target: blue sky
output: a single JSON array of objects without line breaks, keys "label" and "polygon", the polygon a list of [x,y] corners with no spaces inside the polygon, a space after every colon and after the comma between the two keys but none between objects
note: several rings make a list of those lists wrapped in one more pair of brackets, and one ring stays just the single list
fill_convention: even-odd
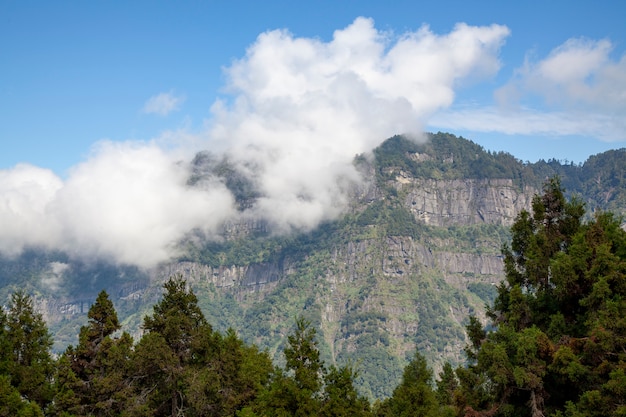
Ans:
[{"label": "blue sky", "polygon": [[[225,224],[255,218],[276,233],[310,230],[321,222],[337,218],[347,207],[350,191],[365,181],[351,164],[355,155],[369,152],[388,137],[403,133],[422,141],[424,131],[444,131],[467,137],[489,150],[509,152],[524,161],[555,158],[579,163],[592,154],[626,146],[626,3],[619,1],[392,1],[178,1],[56,1],[0,0],[0,255],[16,255],[29,246],[63,250],[71,256],[151,267],[178,254],[180,240],[200,234],[208,239],[219,238]],[[209,150],[217,159],[225,158],[256,188],[259,198],[243,211],[238,210],[232,194],[218,178],[209,176],[192,188],[187,185],[191,160],[198,150]]]},{"label": "blue sky", "polygon": [[[88,156],[93,143],[103,139],[116,141],[149,140],[171,130],[201,131],[211,117],[210,108],[218,96],[227,96],[223,90],[225,79],[223,69],[244,56],[259,34],[273,29],[287,29],[296,37],[331,40],[335,30],[347,27],[359,16],[372,18],[376,29],[401,35],[427,24],[435,34],[446,35],[459,22],[475,25],[501,24],[511,29],[498,53],[502,68],[472,84],[458,83],[453,104],[441,108],[441,114],[424,121],[426,130],[450,131],[471,139],[488,149],[509,151],[522,160],[556,157],[581,162],[590,154],[626,146],[624,126],[624,82],[622,73],[622,104],[601,111],[620,120],[621,131],[611,138],[598,138],[588,132],[579,135],[541,132],[528,134],[497,131],[445,120],[456,110],[471,109],[473,118],[483,109],[495,106],[494,92],[512,80],[528,58],[538,63],[570,39],[607,40],[611,42],[608,59],[617,64],[623,58],[626,45],[626,3],[615,1],[540,1],[518,2],[485,1],[431,2],[407,1],[326,1],[304,2],[278,1],[181,1],[84,2],[72,1],[43,2],[2,0],[0,4],[0,145],[0,169],[7,169],[22,161],[52,170],[61,175]],[[146,101],[160,94],[167,94],[179,99],[179,105],[167,115],[145,112]],[[522,103],[538,113],[567,111],[567,105],[560,102],[548,105],[536,94],[523,97]],[[588,111],[593,104],[586,103],[582,110]]]}]

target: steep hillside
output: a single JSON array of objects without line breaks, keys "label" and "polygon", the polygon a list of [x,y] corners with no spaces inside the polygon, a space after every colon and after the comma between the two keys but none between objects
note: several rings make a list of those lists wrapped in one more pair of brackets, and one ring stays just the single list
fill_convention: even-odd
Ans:
[{"label": "steep hillside", "polygon": [[[252,342],[280,357],[285,336],[291,332],[297,316],[302,314],[319,329],[322,350],[326,363],[356,363],[360,370],[359,388],[370,397],[387,397],[398,383],[403,368],[416,346],[437,370],[446,360],[455,363],[465,360],[459,355],[466,341],[464,327],[469,313],[484,315],[484,305],[495,297],[495,285],[503,278],[501,247],[509,238],[508,228],[522,209],[527,209],[547,176],[560,175],[569,191],[576,194],[592,209],[609,209],[623,215],[626,201],[626,150],[613,151],[592,157],[582,166],[562,164],[554,160],[525,165],[508,154],[487,152],[471,141],[440,132],[421,145],[399,136],[389,139],[369,156],[357,156],[355,163],[366,179],[360,188],[354,189],[350,207],[343,218],[323,224],[311,232],[288,236],[273,236],[266,225],[253,219],[225,225],[223,242],[205,242],[194,238],[184,243],[186,256],[150,271],[95,264],[76,264],[63,254],[48,254],[32,251],[15,260],[2,260],[0,296],[4,299],[14,288],[27,286],[36,296],[55,335],[57,349],[74,342],[77,331],[98,291],[104,287],[110,293],[125,327],[138,336],[142,317],[161,295],[161,283],[172,274],[181,274],[193,286],[209,321],[218,329],[235,328],[246,342]],[[194,161],[189,186],[200,183],[208,175],[218,175],[237,199],[240,209],[253,206],[259,192],[225,160],[217,161],[208,153],[200,153]]]}]

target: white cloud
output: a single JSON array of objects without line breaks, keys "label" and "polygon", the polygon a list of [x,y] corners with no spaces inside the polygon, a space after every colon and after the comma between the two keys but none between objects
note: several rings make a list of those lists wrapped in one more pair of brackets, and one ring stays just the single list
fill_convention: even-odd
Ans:
[{"label": "white cloud", "polygon": [[517,94],[522,97],[531,94],[540,97],[549,105],[560,106],[566,109],[580,109],[602,111],[606,113],[615,112],[622,116],[626,110],[626,54],[618,60],[611,59],[612,43],[607,40],[594,41],[585,39],[571,39],[552,51],[546,58],[535,63],[528,61],[525,66],[518,71],[518,76],[505,87],[518,90]]},{"label": "white cloud", "polygon": [[478,78],[494,74],[499,68],[498,51],[509,31],[505,26],[471,27],[460,23],[447,35],[436,35],[426,27],[397,37],[376,30],[371,19],[359,18],[346,28],[335,32],[332,40],[326,43],[316,39],[297,38],[284,30],[263,33],[247,51],[246,56],[226,70],[232,101],[214,103],[211,136],[214,142],[223,144],[232,158],[260,184],[262,196],[254,209],[256,215],[266,219],[280,229],[309,228],[337,214],[344,206],[346,198],[345,186],[359,179],[351,163],[356,154],[367,152],[395,133],[421,133],[424,120],[435,111],[453,103],[455,84],[468,77]]},{"label": "white cloud", "polygon": [[179,108],[185,100],[185,98],[181,96],[176,96],[171,92],[169,93],[160,93],[148,99],[144,105],[143,112],[147,114],[156,114],[161,116],[165,116],[179,109]]},{"label": "white cloud", "polygon": [[[459,23],[450,34],[436,35],[427,27],[397,36],[376,30],[371,19],[359,18],[346,28],[335,32],[332,41],[295,37],[283,29],[262,33],[242,58],[226,69],[228,98],[214,102],[207,132],[195,136],[185,132],[167,132],[159,142],[100,143],[88,159],[73,168],[64,182],[49,171],[30,166],[19,166],[0,174],[0,252],[17,254],[24,246],[35,245],[64,250],[73,256],[102,258],[149,267],[174,255],[177,243],[191,231],[200,229],[210,237],[220,231],[223,222],[253,217],[267,222],[275,233],[310,229],[325,220],[334,218],[346,208],[348,188],[361,180],[352,163],[355,155],[367,152],[395,133],[421,133],[423,123],[431,114],[453,103],[455,85],[493,75],[499,68],[498,52],[510,30],[503,26],[473,27]],[[188,170],[178,149],[171,149],[177,138],[188,144],[202,140],[214,154],[225,155],[257,187],[259,199],[243,213],[234,210],[233,197],[221,182],[208,179],[201,189],[187,187]],[[164,93],[149,99],[143,111],[165,115],[177,108],[183,99]]]},{"label": "white cloud", "polygon": [[0,170],[0,252],[9,255],[17,255],[27,246],[47,246],[55,244],[59,240],[60,232],[56,223],[49,218],[49,214],[47,210],[49,202],[53,200],[57,191],[61,189],[63,185],[62,180],[55,175],[52,171],[25,164],[20,164],[10,170]]},{"label": "white cloud", "polygon": [[525,107],[512,109],[493,107],[468,107],[443,111],[437,114],[429,121],[430,125],[439,128],[458,130],[467,130],[477,132],[497,132],[512,135],[573,136],[581,136],[594,137],[607,142],[623,140],[626,129],[626,122],[621,119],[600,113],[592,113],[577,111],[557,111],[547,112]]},{"label": "white cloud", "polygon": [[62,287],[65,272],[70,269],[70,264],[59,262],[50,262],[48,269],[41,277],[41,283],[50,290],[55,291]]},{"label": "white cloud", "polygon": [[151,143],[119,143],[103,142],[96,146],[93,154],[88,160],[73,168],[67,180],[63,182],[49,171],[30,166],[18,166],[12,170],[0,171],[0,192],[4,203],[0,208],[0,217],[3,221],[0,242],[0,252],[11,255],[18,254],[25,246],[37,246],[64,250],[74,257],[107,259],[122,263],[150,266],[167,259],[175,253],[177,243],[190,231],[198,229],[208,234],[214,233],[222,222],[233,215],[232,195],[220,184],[213,184],[210,189],[194,189],[186,186],[187,171],[162,149]]},{"label": "white cloud", "polygon": [[499,132],[507,134],[534,134],[560,136],[579,135],[606,141],[623,141],[626,137],[626,122],[623,117],[626,112],[626,54],[614,60],[611,56],[613,45],[607,40],[570,39],[550,52],[545,58],[537,60],[527,57],[523,66],[515,70],[513,78],[494,93],[499,107],[462,106],[441,111],[429,121],[429,125],[447,129],[460,129],[481,132]]}]

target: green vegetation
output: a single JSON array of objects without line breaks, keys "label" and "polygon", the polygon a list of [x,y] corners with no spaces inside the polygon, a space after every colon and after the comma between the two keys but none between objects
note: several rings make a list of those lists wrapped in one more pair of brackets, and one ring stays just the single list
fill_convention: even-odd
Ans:
[{"label": "green vegetation", "polygon": [[[486,389],[497,384],[490,379],[505,375],[510,384],[501,388],[520,411],[531,392],[523,384],[513,389],[509,385],[527,378],[514,368],[521,366],[512,358],[505,374],[493,376],[477,358],[455,372],[457,366],[467,364],[462,347],[468,341],[464,329],[472,313],[482,318],[472,333],[482,335],[484,330],[505,331],[503,321],[485,322],[485,304],[499,317],[505,298],[510,305],[521,305],[515,312],[548,336],[551,348],[560,354],[549,353],[543,385],[568,378],[602,395],[620,380],[620,367],[608,366],[604,375],[588,371],[590,357],[615,342],[600,338],[618,324],[619,302],[605,307],[599,300],[614,289],[613,277],[597,284],[594,277],[614,267],[604,256],[597,263],[592,256],[613,251],[605,241],[582,237],[583,231],[605,228],[595,223],[619,225],[617,218],[607,221],[597,208],[623,213],[626,206],[626,150],[615,150],[591,157],[584,165],[565,164],[555,160],[524,163],[507,154],[488,152],[465,139],[438,132],[428,143],[417,143],[402,137],[394,137],[375,150],[375,160],[359,155],[358,167],[372,176],[373,187],[352,202],[348,214],[308,232],[274,237],[260,224],[225,235],[221,242],[184,242],[185,253],[179,260],[193,263],[172,266],[183,272],[207,323],[197,323],[199,331],[263,353],[288,377],[295,371],[285,369],[288,335],[297,331],[296,318],[301,317],[316,330],[316,346],[326,374],[320,378],[344,383],[350,377],[359,398],[380,399],[391,398],[416,350],[435,371],[444,373],[447,387],[436,393],[439,403],[462,415],[461,407],[471,407],[478,413],[488,413],[501,397]],[[12,294],[21,289],[34,297],[37,307],[42,300],[73,311],[45,317],[54,337],[53,352],[59,355],[55,380],[66,380],[65,391],[57,392],[54,402],[76,408],[78,414],[109,406],[139,410],[163,407],[165,394],[186,392],[196,399],[209,394],[199,388],[215,374],[196,375],[197,385],[184,370],[191,366],[214,366],[215,362],[193,362],[177,357],[159,328],[146,332],[144,316],[157,320],[151,305],[159,301],[162,280],[135,268],[98,263],[82,264],[64,254],[28,250],[15,259],[0,259],[0,297],[8,315]],[[541,234],[529,244],[534,254],[548,250],[549,256],[531,256],[534,278],[549,265],[550,296],[532,301],[528,295],[541,293],[530,284],[508,285],[504,291],[492,283],[504,277],[494,270],[507,255],[499,251],[506,244],[515,260],[524,236],[538,233],[540,223],[531,213],[511,230],[503,225],[484,223],[438,227],[422,222],[407,198],[411,180],[511,179],[519,192],[522,186],[540,187],[545,178],[559,175],[567,191],[560,197],[586,206],[571,233],[572,237],[555,250]],[[123,356],[134,358],[131,364],[162,362],[178,386],[191,386],[182,391],[157,377],[159,370],[143,382],[157,388],[161,396],[133,404],[83,406],[104,401],[114,391],[126,396],[125,378],[136,368],[120,371],[100,380],[97,375],[110,373],[107,363],[124,361]],[[189,186],[200,185],[209,175],[222,181],[235,193],[241,209],[255,201],[254,184],[244,181],[239,168],[200,154]],[[95,304],[107,304],[95,297],[103,287],[110,293],[121,326],[98,343],[82,334],[92,323],[86,312]],[[35,403],[11,387],[12,380],[3,373],[0,388],[12,410],[33,410]],[[542,335],[527,329],[525,335],[484,333],[486,340],[505,340],[508,345],[486,344],[514,358],[512,345]],[[567,415],[574,415],[580,401],[551,392],[543,399],[545,416],[572,403]],[[107,355],[89,358],[92,368],[81,375],[66,348],[73,344],[74,355],[94,355],[92,351],[106,347]],[[584,297],[610,327],[595,327],[594,333],[585,333],[591,319],[590,308],[578,304]],[[240,413],[258,413],[252,401],[241,405]],[[81,384],[95,387],[87,400],[82,398]],[[613,373],[616,380],[606,387],[597,381]],[[560,333],[570,340],[569,351],[556,338]],[[585,338],[593,338],[600,347],[583,347]],[[66,267],[62,274],[52,275],[51,265]],[[580,288],[570,297],[558,293],[571,288]],[[47,400],[36,406],[49,414]],[[480,267],[464,269],[470,258]],[[234,276],[232,283],[219,282],[225,275]],[[551,373],[558,366],[568,368],[558,375]],[[313,397],[326,396],[322,387]],[[590,271],[583,261],[597,265]],[[614,255],[623,260],[623,248]],[[238,330],[229,337],[229,327]],[[589,255],[591,246],[598,253]]]},{"label": "green vegetation", "polygon": [[576,165],[572,162],[553,159],[534,162],[522,162],[506,152],[490,152],[469,140],[446,133],[428,134],[428,141],[420,143],[408,139],[402,136],[394,136],[375,149],[377,179],[383,183],[393,179],[401,170],[416,178],[441,180],[462,179],[511,179],[518,187],[531,186],[539,190],[546,178],[559,177],[565,189],[572,195],[582,196],[590,213],[600,208],[622,214],[626,203],[626,149],[611,150],[591,157],[583,164]]},{"label": "green vegetation", "polygon": [[42,316],[35,312],[31,298],[22,291],[18,291],[12,294],[7,313],[0,308],[0,401],[0,415],[8,416],[13,415],[34,416],[43,415],[42,412],[50,403],[54,394],[53,382],[54,364],[50,352],[52,340]]},{"label": "green vegetation", "polygon": [[[50,353],[52,341],[42,317],[34,312],[31,296],[19,291],[13,294],[7,311],[0,310],[0,415],[37,416],[228,416],[572,416],[625,416],[626,412],[626,233],[611,213],[597,213],[592,220],[584,222],[584,205],[575,199],[567,200],[558,178],[546,183],[543,195],[533,198],[532,212],[522,211],[511,229],[511,243],[503,248],[506,276],[488,310],[489,328],[472,315],[466,327],[469,343],[464,350],[468,362],[455,370],[449,362],[444,364],[436,382],[422,351],[441,336],[426,334],[401,374],[389,396],[372,404],[355,388],[364,356],[369,367],[381,352],[371,348],[392,345],[384,333],[377,333],[376,327],[389,319],[384,313],[352,311],[342,322],[348,336],[357,346],[345,366],[325,365],[314,322],[300,316],[283,346],[283,366],[274,365],[267,353],[243,342],[231,328],[224,333],[214,330],[201,311],[197,297],[181,277],[171,277],[164,285],[165,294],[143,321],[143,334],[137,344],[121,327],[114,306],[104,290],[89,310],[87,324],[80,329],[79,342],[54,360]],[[428,301],[419,315],[437,314],[437,302]],[[313,317],[320,317],[308,298],[304,309]],[[486,293],[486,288],[475,287],[476,294]],[[435,317],[427,317],[428,323],[436,323]]]},{"label": "green vegetation", "polygon": [[441,132],[429,135],[429,140],[424,143],[414,142],[402,136],[396,136],[389,139],[375,150],[377,169],[377,173],[381,179],[386,180],[393,179],[397,170],[402,170],[417,178],[436,179],[493,179],[501,178],[514,179],[522,186],[521,179],[530,177],[534,180],[532,167],[523,164],[511,155],[503,152],[494,153],[485,151],[481,146],[463,138],[458,138],[453,135]]},{"label": "green vegetation", "polygon": [[626,414],[626,234],[612,214],[599,213],[587,223],[582,222],[584,214],[583,205],[575,199],[567,201],[558,180],[553,179],[545,187],[543,196],[535,196],[531,213],[525,211],[520,214],[512,228],[512,243],[504,249],[506,279],[498,289],[498,295],[488,313],[495,329],[487,333],[475,317],[467,327],[471,343],[466,350],[470,364],[456,371],[460,382],[456,406],[474,415],[493,415],[614,416]]}]

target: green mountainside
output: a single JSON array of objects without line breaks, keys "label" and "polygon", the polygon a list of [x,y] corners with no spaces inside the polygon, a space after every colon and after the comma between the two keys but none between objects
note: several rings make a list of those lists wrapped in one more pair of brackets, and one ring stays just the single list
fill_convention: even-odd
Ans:
[{"label": "green mountainside", "polygon": [[[32,293],[52,330],[57,351],[76,342],[76,336],[100,290],[108,290],[125,330],[139,336],[143,319],[162,295],[162,285],[171,275],[180,274],[191,284],[209,324],[221,332],[233,327],[241,339],[268,351],[279,364],[287,335],[293,333],[296,317],[302,316],[317,329],[322,359],[329,365],[355,364],[359,372],[356,382],[361,393],[373,399],[391,396],[416,348],[437,372],[447,360],[456,365],[464,362],[465,328],[471,315],[485,319],[485,304],[491,304],[504,277],[502,246],[510,240],[509,229],[520,210],[530,208],[534,194],[539,193],[546,179],[558,175],[569,196],[577,196],[586,206],[588,215],[597,210],[609,210],[621,216],[626,212],[626,149],[616,150],[592,156],[582,166],[551,160],[525,164],[506,153],[489,152],[469,140],[438,132],[425,143],[417,143],[400,136],[388,139],[370,155],[357,156],[355,163],[367,181],[353,193],[349,209],[342,218],[323,224],[308,233],[286,236],[271,235],[266,224],[253,220],[236,225],[226,225],[223,242],[203,242],[196,239],[184,242],[186,255],[176,261],[148,271],[99,263],[78,263],[62,253],[44,253],[31,249],[15,259],[0,260],[0,301],[5,302],[17,287]],[[188,184],[192,187],[208,175],[218,175],[234,194],[241,209],[252,206],[259,192],[226,160],[219,160],[208,153],[197,154]]]}]

